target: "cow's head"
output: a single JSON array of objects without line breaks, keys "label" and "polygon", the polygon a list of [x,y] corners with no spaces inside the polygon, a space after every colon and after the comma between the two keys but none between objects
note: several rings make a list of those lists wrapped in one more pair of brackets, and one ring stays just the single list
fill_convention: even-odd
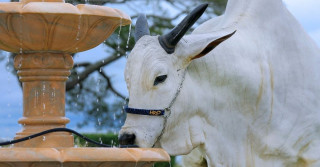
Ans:
[{"label": "cow's head", "polygon": [[[121,144],[134,144],[140,147],[151,147],[155,145],[165,148],[170,154],[178,154],[190,152],[193,147],[187,127],[184,127],[183,122],[188,122],[188,116],[198,109],[195,107],[189,107],[181,97],[192,96],[193,88],[191,82],[193,82],[188,75],[184,73],[188,66],[194,59],[199,58],[205,55],[226,39],[233,35],[233,33],[224,31],[209,34],[203,34],[184,36],[186,32],[202,14],[206,8],[207,4],[198,7],[193,11],[177,26],[172,31],[165,35],[159,36],[150,36],[145,16],[139,16],[136,25],[135,34],[136,44],[128,58],[125,71],[125,78],[130,98],[128,107],[132,108],[143,109],[164,109],[168,107],[176,95],[181,82],[182,84],[182,89],[172,107],[170,116],[167,120],[166,128],[164,125],[165,120],[164,116],[159,116],[143,115],[128,113],[125,123],[121,130],[119,135]],[[164,128],[164,133],[160,139],[159,136]]]}]

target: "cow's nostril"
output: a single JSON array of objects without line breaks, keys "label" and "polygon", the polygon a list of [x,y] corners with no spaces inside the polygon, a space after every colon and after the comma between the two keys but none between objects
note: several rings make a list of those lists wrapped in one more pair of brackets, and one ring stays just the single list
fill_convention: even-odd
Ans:
[{"label": "cow's nostril", "polygon": [[136,134],[125,134],[127,133],[123,134],[119,137],[119,144],[122,145],[133,145],[135,141],[136,136],[134,135]]}]

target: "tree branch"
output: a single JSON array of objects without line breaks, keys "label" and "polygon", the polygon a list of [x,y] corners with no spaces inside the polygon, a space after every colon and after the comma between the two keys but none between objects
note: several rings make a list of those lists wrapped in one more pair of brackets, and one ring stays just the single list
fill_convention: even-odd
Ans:
[{"label": "tree branch", "polygon": [[124,100],[126,100],[126,97],[116,90],[115,89],[112,84],[110,79],[103,71],[99,71],[99,73],[102,77],[106,79],[108,85],[107,88],[109,89],[119,97],[123,99]]},{"label": "tree branch", "polygon": [[108,57],[104,59],[100,60],[93,64],[88,65],[84,71],[79,74],[77,78],[70,78],[67,82],[66,87],[66,91],[68,91],[74,88],[77,84],[82,82],[84,80],[92,73],[95,71],[99,70],[102,67],[106,65],[110,64],[110,63],[115,61],[122,57],[122,56],[113,55],[113,56]]}]

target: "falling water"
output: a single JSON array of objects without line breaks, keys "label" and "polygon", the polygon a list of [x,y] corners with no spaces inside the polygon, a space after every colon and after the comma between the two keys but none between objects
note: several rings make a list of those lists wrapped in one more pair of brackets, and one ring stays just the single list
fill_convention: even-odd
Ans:
[{"label": "falling water", "polygon": [[128,49],[130,39],[131,35],[131,33],[132,25],[130,23],[129,28],[129,30],[128,37],[126,45],[126,49]]},{"label": "falling water", "polygon": [[79,15],[78,28],[76,39],[78,42],[80,38],[81,21],[82,17],[82,15]]},{"label": "falling water", "polygon": [[[78,28],[77,26],[78,29],[76,37],[76,45],[78,45],[80,38],[80,33],[81,25],[82,15],[81,14],[79,15]],[[76,49],[76,52],[80,51],[79,50],[77,46],[75,49]]]},{"label": "falling water", "polygon": [[[8,53],[6,57],[7,59],[6,69],[8,73],[9,74],[10,70],[10,65],[9,67],[10,59],[10,54]],[[9,81],[9,76],[8,74],[8,79]]]},{"label": "falling water", "polygon": [[101,126],[101,122],[98,118],[98,125]]},{"label": "falling water", "polygon": [[129,30],[128,37],[126,45],[126,50],[125,57],[128,58],[128,49],[130,40],[131,34],[132,25],[130,23]]},{"label": "falling water", "polygon": [[120,35],[122,27],[122,18],[120,18],[120,23],[118,35],[117,42],[117,53],[118,51],[117,56],[118,56],[122,55],[120,53]]},{"label": "falling water", "polygon": [[20,46],[19,53],[22,54],[23,52],[22,46],[23,42],[22,35],[23,37],[22,24],[23,16],[20,12],[19,19],[20,17],[19,25],[20,23],[19,36],[20,37],[19,40]]}]

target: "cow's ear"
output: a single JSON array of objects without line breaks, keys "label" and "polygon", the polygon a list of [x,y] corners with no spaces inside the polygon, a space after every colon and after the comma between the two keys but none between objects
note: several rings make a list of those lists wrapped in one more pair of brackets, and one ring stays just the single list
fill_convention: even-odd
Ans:
[{"label": "cow's ear", "polygon": [[223,36],[221,37],[216,38],[218,39],[214,39],[207,44],[206,47],[202,48],[203,49],[199,52],[201,53],[195,54],[197,55],[192,56],[191,60],[199,58],[204,56],[212,50],[221,43],[231,37],[236,31],[235,31],[231,33]]},{"label": "cow's ear", "polygon": [[178,45],[179,48],[178,55],[184,57],[185,61],[190,62],[193,60],[204,56],[224,41],[231,37],[231,36],[235,34],[236,31],[227,32],[225,31],[220,31],[222,32],[218,32],[210,34],[192,34],[184,38],[182,38],[180,45]]}]

